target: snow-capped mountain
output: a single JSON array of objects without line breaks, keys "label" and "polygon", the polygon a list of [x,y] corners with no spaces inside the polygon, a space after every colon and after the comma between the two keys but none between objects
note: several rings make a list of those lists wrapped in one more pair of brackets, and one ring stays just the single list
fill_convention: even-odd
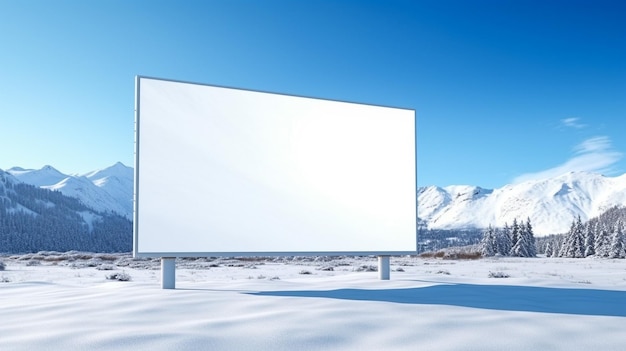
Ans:
[{"label": "snow-capped mountain", "polygon": [[[78,250],[101,252],[117,252],[130,251],[132,244],[132,220],[107,209],[103,211],[96,210],[75,197],[67,196],[59,191],[54,191],[23,182],[10,173],[0,170],[0,232],[0,252],[5,253],[35,252],[43,250],[59,251]],[[22,169],[15,172],[19,175],[28,178],[32,181],[42,180],[54,181],[60,174],[50,167],[45,167],[39,175]],[[62,189],[72,189],[71,184],[77,184],[81,187],[88,189],[90,184],[86,177],[66,177],[56,184]]]},{"label": "snow-capped mountain", "polygon": [[[571,172],[558,177],[507,185],[497,189],[485,189],[477,186],[463,185],[454,185],[443,187],[431,186],[418,188],[418,220],[421,225],[431,229],[451,229],[484,228],[490,225],[499,227],[512,223],[514,219],[523,220],[530,218],[536,236],[540,236],[567,232],[573,220],[578,216],[584,221],[597,216],[612,206],[621,205],[626,206],[626,174],[618,177],[607,177],[596,173],[580,172]],[[118,162],[113,166],[81,175],[66,175],[48,165],[38,170],[31,170],[15,167],[8,170],[5,176],[35,186],[59,191],[65,195],[79,199],[85,205],[99,211],[105,212],[112,211],[121,215],[128,219],[132,219],[133,205],[133,187],[134,169]]]},{"label": "snow-capped mountain", "polygon": [[529,181],[492,190],[473,186],[422,187],[418,189],[418,215],[421,223],[432,229],[485,228],[490,225],[501,227],[506,223],[511,224],[514,219],[523,220],[530,218],[536,236],[540,236],[567,232],[573,220],[579,215],[583,221],[597,216],[612,206],[626,205],[626,174],[618,177],[608,177],[593,173],[583,172],[571,172],[554,178]]},{"label": "snow-capped mountain", "polygon": [[37,170],[14,167],[6,171],[21,182],[43,188],[59,191],[65,195],[79,199],[85,205],[98,211],[105,212],[111,211],[123,216],[128,219],[132,219],[133,205],[133,186],[134,176],[133,169],[119,162],[114,165],[104,169],[95,171],[82,175],[65,175],[49,165]]}]

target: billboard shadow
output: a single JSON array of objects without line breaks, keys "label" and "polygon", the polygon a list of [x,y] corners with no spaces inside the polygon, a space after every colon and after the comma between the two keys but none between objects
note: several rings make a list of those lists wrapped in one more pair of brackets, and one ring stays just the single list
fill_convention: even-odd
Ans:
[{"label": "billboard shadow", "polygon": [[588,289],[535,287],[525,286],[496,285],[447,284],[423,287],[390,289],[345,289],[327,290],[271,291],[256,292],[247,294],[262,296],[301,297],[312,298],[326,298],[359,301],[372,301],[408,304],[431,305],[443,305],[496,310],[599,316],[626,317],[626,291]]}]

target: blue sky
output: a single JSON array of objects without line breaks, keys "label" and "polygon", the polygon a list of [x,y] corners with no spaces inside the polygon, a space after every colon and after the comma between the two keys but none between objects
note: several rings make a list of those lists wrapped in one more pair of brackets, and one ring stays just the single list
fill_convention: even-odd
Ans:
[{"label": "blue sky", "polygon": [[418,186],[468,184],[497,189],[505,184],[577,170],[595,171],[611,176],[626,173],[626,5],[620,1],[510,1],[502,0],[450,1],[128,1],[61,1],[5,0],[0,3],[0,169],[14,167],[39,168],[49,163],[65,173],[83,173],[121,162],[134,165],[134,75],[141,75],[307,96],[411,108],[417,110]]}]

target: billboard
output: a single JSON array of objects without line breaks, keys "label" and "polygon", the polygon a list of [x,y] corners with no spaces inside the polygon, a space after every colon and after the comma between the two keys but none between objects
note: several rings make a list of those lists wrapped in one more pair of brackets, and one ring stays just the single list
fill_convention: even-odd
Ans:
[{"label": "billboard", "polygon": [[416,253],[416,193],[415,112],[411,110],[223,87],[137,76],[136,80],[135,147],[134,256],[171,257],[200,256],[287,255],[398,254]]}]

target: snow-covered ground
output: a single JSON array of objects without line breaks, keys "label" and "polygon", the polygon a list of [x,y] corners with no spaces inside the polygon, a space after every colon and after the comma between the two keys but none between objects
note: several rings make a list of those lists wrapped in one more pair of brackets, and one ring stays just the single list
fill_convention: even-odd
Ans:
[{"label": "snow-covered ground", "polygon": [[[376,266],[376,258],[300,259],[266,259],[262,260],[206,259],[179,261],[177,265],[177,290],[161,290],[158,262],[103,254],[52,254],[0,257],[7,267],[0,274],[0,350],[344,350],[623,350],[626,343],[626,260],[533,258],[498,258],[475,260],[449,260],[408,257],[392,257],[391,281],[380,281],[370,268]],[[130,282],[106,278],[113,274],[127,274]]]}]

